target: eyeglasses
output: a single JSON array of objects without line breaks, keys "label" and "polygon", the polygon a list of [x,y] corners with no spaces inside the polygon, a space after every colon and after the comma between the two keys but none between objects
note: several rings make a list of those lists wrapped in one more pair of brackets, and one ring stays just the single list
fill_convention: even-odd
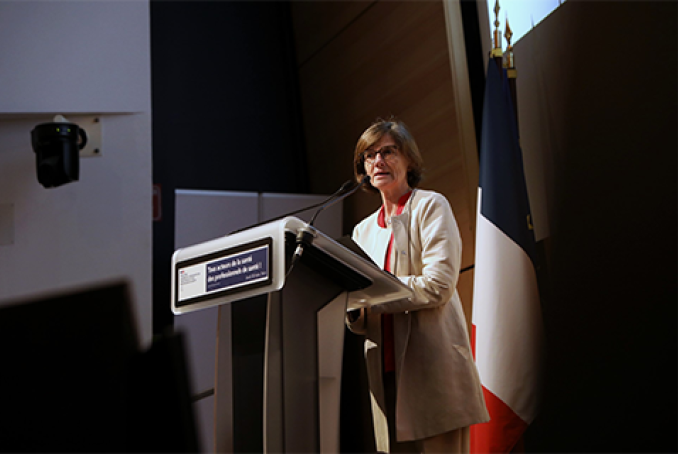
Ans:
[{"label": "eyeglasses", "polygon": [[378,150],[365,150],[362,154],[362,158],[365,163],[372,165],[376,160],[378,154],[381,154],[383,160],[387,161],[392,160],[396,158],[398,154],[398,146],[385,146]]}]

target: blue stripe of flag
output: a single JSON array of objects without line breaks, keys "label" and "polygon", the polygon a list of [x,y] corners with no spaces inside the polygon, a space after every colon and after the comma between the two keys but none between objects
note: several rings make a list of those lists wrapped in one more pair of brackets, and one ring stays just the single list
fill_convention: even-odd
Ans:
[{"label": "blue stripe of flag", "polygon": [[509,237],[526,252],[535,265],[536,251],[534,233],[529,227],[531,219],[528,197],[525,181],[522,154],[519,143],[515,118],[507,78],[501,76],[504,69],[498,67],[494,59],[489,60],[483,111],[480,151],[480,177],[479,184],[482,189],[481,214]]}]

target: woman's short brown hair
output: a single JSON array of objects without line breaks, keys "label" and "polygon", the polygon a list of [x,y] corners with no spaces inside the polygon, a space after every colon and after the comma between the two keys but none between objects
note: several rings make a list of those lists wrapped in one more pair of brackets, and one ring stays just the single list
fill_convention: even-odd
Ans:
[{"label": "woman's short brown hair", "polygon": [[[363,132],[357,143],[354,153],[354,173],[357,181],[360,182],[367,173],[364,165],[363,152],[379,141],[384,135],[388,134],[394,141],[408,161],[407,183],[410,188],[416,188],[422,178],[423,166],[423,161],[417,145],[414,139],[403,122],[393,119],[385,120],[379,119]],[[371,191],[378,191],[369,183],[363,187]]]}]

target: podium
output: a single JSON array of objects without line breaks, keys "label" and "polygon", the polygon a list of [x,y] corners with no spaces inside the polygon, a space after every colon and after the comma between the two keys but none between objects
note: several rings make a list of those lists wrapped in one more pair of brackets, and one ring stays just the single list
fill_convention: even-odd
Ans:
[{"label": "podium", "polygon": [[[260,296],[266,298],[267,308],[263,387],[263,428],[253,427],[247,437],[262,437],[263,452],[339,452],[339,412],[345,312],[349,310],[411,297],[412,291],[395,277],[317,230],[313,230],[313,241],[305,247],[300,259],[290,268],[298,231],[308,226],[298,218],[289,217],[175,251],[172,260],[172,310],[176,315],[214,306],[219,306]],[[217,452],[231,451],[235,448],[222,440],[232,440],[233,421],[238,420],[238,411],[232,407],[231,396],[238,393],[231,380],[220,380],[223,359],[231,346],[229,335],[220,331],[217,341],[217,374],[215,390],[215,435]]]}]

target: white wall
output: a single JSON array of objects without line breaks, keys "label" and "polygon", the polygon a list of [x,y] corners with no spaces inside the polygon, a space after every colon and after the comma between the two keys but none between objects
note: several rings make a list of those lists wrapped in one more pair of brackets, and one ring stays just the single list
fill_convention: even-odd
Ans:
[{"label": "white wall", "polygon": [[[151,196],[152,182],[150,68],[150,22],[148,1],[0,1],[0,188],[0,305],[36,295],[94,284],[123,277],[131,283],[141,338],[147,343],[151,337],[152,277],[151,260],[152,243]],[[49,121],[57,113],[101,114],[103,140],[101,156],[81,159],[80,180],[57,188],[45,189],[37,181],[35,158],[30,142],[30,131],[39,123]]]},{"label": "white wall", "polygon": [[100,0],[96,1],[66,0],[0,0],[0,76],[2,84],[2,95],[0,99],[0,113],[30,112],[150,112],[150,24],[148,0]]}]

